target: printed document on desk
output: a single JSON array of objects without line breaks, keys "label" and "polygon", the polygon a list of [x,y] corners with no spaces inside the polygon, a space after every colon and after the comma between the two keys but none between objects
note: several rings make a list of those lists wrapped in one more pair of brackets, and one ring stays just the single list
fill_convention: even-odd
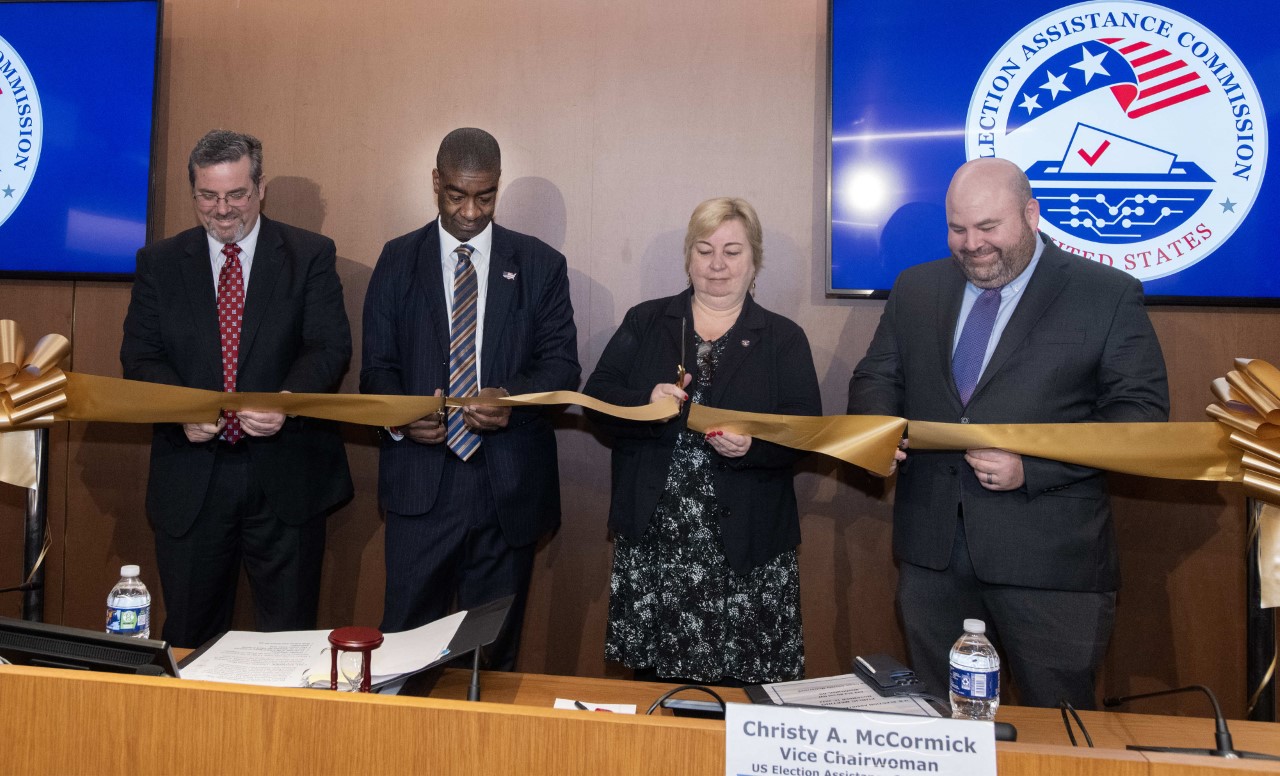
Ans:
[{"label": "printed document on desk", "polygon": [[760,685],[748,687],[746,692],[753,702],[780,705],[815,706],[939,717],[939,713],[925,698],[914,696],[881,696],[855,673],[836,676]]},{"label": "printed document on desk", "polygon": [[[329,630],[266,633],[230,631],[203,650],[181,670],[182,679],[189,679],[280,687],[314,686],[328,688],[330,675]],[[415,672],[432,664],[447,654],[448,646],[466,615],[462,611],[412,630],[384,635],[384,643],[372,653],[372,678],[375,683]]]}]

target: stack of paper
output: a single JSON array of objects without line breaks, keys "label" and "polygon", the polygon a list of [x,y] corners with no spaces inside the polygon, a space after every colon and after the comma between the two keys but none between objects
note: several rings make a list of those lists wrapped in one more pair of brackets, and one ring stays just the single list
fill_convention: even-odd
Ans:
[{"label": "stack of paper", "polygon": [[[280,687],[329,687],[331,670],[328,630],[265,633],[229,631],[181,670],[181,678]],[[433,664],[448,654],[448,647],[465,616],[463,611],[412,630],[384,635],[384,643],[372,652],[372,682],[376,684],[415,672]],[[340,687],[347,687],[346,679],[339,674]]]}]

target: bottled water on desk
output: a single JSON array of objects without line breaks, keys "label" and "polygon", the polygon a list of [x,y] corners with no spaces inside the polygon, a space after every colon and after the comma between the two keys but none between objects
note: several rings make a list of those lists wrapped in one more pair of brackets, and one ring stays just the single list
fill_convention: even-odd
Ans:
[{"label": "bottled water on desk", "polygon": [[138,565],[124,565],[120,571],[121,577],[109,594],[107,601],[107,616],[106,633],[143,638],[150,638],[150,613],[151,595],[139,578],[140,570]]},{"label": "bottled water on desk", "polygon": [[953,719],[994,720],[999,703],[999,679],[1000,659],[994,647],[985,635],[985,622],[977,619],[965,619],[964,624],[964,633],[953,646],[950,653],[950,696]]}]

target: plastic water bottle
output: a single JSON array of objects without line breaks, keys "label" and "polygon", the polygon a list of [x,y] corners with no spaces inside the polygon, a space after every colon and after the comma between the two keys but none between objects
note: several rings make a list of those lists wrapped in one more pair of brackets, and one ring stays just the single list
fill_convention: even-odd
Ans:
[{"label": "plastic water bottle", "polygon": [[994,647],[985,635],[986,627],[984,621],[977,619],[964,619],[964,634],[956,641],[950,652],[950,698],[952,709],[952,717],[957,719],[994,720],[999,703],[999,679],[1000,659]]},{"label": "plastic water bottle", "polygon": [[121,577],[109,594],[107,601],[107,614],[106,633],[143,638],[150,638],[150,613],[151,595],[139,578],[140,570],[139,565],[124,565],[120,571]]}]

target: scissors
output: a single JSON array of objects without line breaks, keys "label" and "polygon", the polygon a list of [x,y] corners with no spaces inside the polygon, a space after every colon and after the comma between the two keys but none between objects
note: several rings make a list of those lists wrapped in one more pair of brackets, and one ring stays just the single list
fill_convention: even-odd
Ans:
[{"label": "scissors", "polygon": [[680,350],[681,351],[680,362],[677,367],[677,375],[675,383],[679,388],[684,388],[684,381],[687,371],[684,365],[685,358],[686,336],[686,319],[682,317],[682,324]]}]

